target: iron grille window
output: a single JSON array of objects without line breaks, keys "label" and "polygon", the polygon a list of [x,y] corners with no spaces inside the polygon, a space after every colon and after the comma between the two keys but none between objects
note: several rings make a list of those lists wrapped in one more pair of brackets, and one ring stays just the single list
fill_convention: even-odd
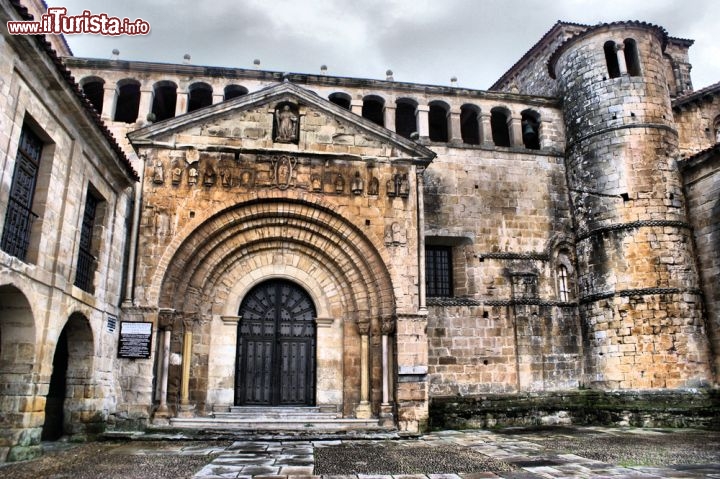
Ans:
[{"label": "iron grille window", "polygon": [[9,199],[0,246],[2,250],[13,256],[25,261],[30,241],[30,235],[32,224],[37,217],[31,210],[37,181],[40,160],[43,144],[39,137],[32,132],[28,127],[23,126],[21,133],[11,186]]},{"label": "iron grille window", "polygon": [[451,248],[442,246],[428,246],[426,249],[426,293],[428,297],[452,297],[452,273]]},{"label": "iron grille window", "polygon": [[558,289],[559,297],[560,301],[567,302],[570,298],[569,284],[567,267],[561,264],[558,269]]},{"label": "iron grille window", "polygon": [[87,292],[92,292],[92,282],[95,269],[95,258],[92,252],[92,243],[97,207],[100,201],[88,190],[81,230],[78,259],[76,272],[75,285]]}]

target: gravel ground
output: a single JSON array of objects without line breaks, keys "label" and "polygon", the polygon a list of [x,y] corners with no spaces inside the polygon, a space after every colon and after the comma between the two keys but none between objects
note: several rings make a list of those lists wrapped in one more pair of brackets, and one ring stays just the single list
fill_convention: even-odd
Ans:
[{"label": "gravel ground", "polygon": [[49,450],[36,460],[0,465],[0,476],[4,479],[145,479],[189,479],[202,467],[213,459],[215,455],[176,454],[178,448],[202,445],[227,447],[231,442],[214,443],[210,442],[143,442],[137,444],[144,449],[151,449],[153,454],[135,454],[127,442],[97,442],[81,444],[55,443],[48,444]]},{"label": "gravel ground", "polygon": [[386,441],[379,443],[350,443],[337,446],[315,448],[315,475],[384,474],[427,474],[493,472],[511,471],[516,468],[506,463],[492,459],[482,454],[457,446],[450,445],[431,447],[422,443],[399,443]]},{"label": "gravel ground", "polygon": [[589,428],[555,428],[533,429],[515,428],[496,431],[500,435],[520,435],[556,453],[564,454],[569,453],[600,461],[626,466],[659,466],[720,463],[720,431],[655,429],[605,430],[600,434]]}]

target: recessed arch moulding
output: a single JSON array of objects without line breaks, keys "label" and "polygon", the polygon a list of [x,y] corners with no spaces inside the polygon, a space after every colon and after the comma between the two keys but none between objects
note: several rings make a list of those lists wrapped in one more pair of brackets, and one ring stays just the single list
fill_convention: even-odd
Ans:
[{"label": "recessed arch moulding", "polygon": [[[196,380],[190,384],[190,395],[202,409],[221,408],[233,405],[236,361],[238,310],[245,295],[252,287],[267,279],[282,278],[295,282],[309,293],[317,309],[316,404],[336,406],[349,416],[360,401],[360,342],[357,324],[369,322],[373,339],[380,337],[383,318],[394,318],[396,305],[390,269],[374,244],[359,230],[326,207],[301,201],[267,198],[236,205],[216,214],[191,233],[174,254],[164,275],[160,291],[159,308],[174,310],[178,318],[193,318],[193,375]],[[381,351],[376,340],[371,354],[372,388],[379,400],[382,388]],[[179,351],[182,326],[176,321],[178,333],[173,346]],[[170,396],[178,394],[170,385]]]}]

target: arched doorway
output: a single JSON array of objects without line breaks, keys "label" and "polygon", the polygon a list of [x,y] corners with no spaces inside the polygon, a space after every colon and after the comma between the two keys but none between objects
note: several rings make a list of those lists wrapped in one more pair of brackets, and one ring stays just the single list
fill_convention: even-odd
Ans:
[{"label": "arched doorway", "polygon": [[307,292],[295,283],[280,279],[273,279],[259,284],[252,288],[242,301],[239,311],[236,370],[235,405],[287,406],[292,405],[310,406],[315,404],[315,371],[316,311],[313,301]]},{"label": "arched doorway", "polygon": [[73,313],[69,318],[58,338],[53,359],[53,368],[45,408],[45,420],[42,431],[42,440],[56,440],[65,435],[70,435],[83,432],[87,414],[92,406],[92,399],[86,398],[83,392],[87,386],[92,385],[92,378],[94,350],[93,333],[87,318],[82,313]]}]

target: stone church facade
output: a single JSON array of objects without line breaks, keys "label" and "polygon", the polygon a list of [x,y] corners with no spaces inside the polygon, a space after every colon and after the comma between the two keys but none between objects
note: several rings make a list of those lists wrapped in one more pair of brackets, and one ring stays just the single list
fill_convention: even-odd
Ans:
[{"label": "stone church facade", "polygon": [[[3,120],[0,279],[0,397],[5,415],[0,450],[10,460],[34,454],[40,437],[60,414],[60,432],[79,436],[104,430],[192,425],[242,407],[312,407],[411,435],[436,427],[592,421],[641,424],[672,423],[664,408],[671,403],[681,424],[711,425],[716,410],[720,339],[718,272],[718,133],[720,129],[720,85],[693,92],[688,51],[693,41],[670,37],[661,27],[635,21],[590,26],[559,22],[487,91],[399,82],[331,76],[73,57],[57,38],[51,47],[32,37],[4,38]],[[18,257],[6,239],[25,130],[31,132],[57,172],[42,174],[29,207],[42,225],[35,256]],[[89,228],[92,262],[90,292],[76,285],[84,216],[82,190],[105,206]],[[130,357],[121,350],[122,327],[148,326],[151,342],[146,357]],[[16,2],[3,3],[4,19],[26,18],[29,12]],[[45,86],[49,78],[61,85],[60,92]],[[57,382],[64,391],[53,396],[48,392]]]}]

